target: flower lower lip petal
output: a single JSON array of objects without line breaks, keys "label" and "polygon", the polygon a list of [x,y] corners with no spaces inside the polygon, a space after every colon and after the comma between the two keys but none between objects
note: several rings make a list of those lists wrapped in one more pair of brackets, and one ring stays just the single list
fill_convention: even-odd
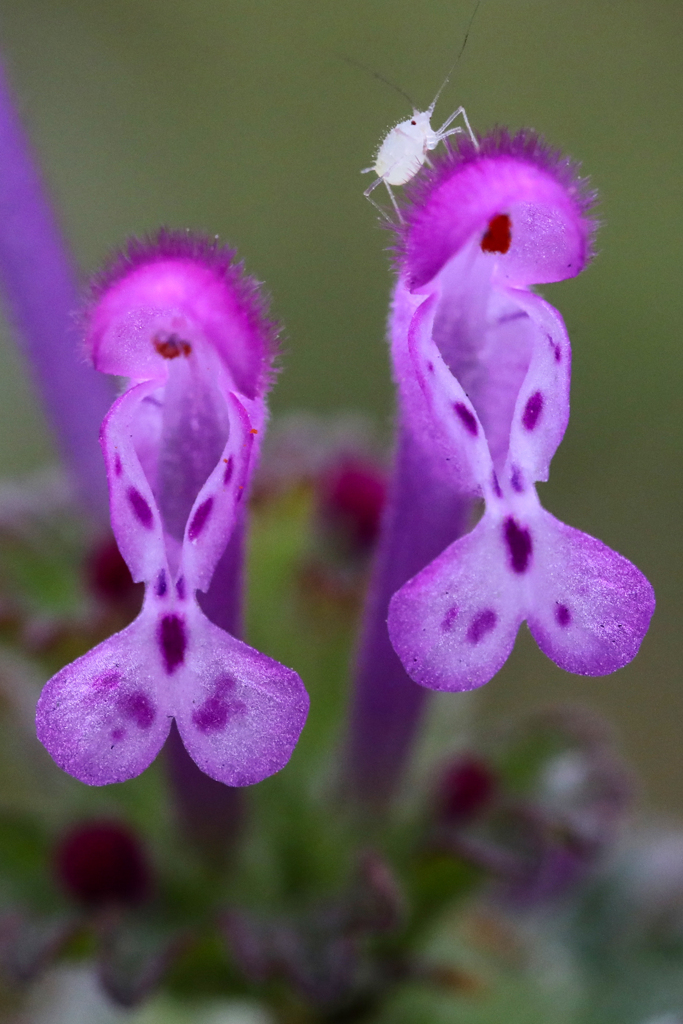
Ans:
[{"label": "flower lower lip petal", "polygon": [[295,673],[230,636],[201,616],[193,621],[194,653],[190,653],[182,703],[178,706],[177,725],[186,748],[200,768],[212,778],[231,786],[241,786],[253,784],[281,769],[288,762],[305,721],[308,709],[308,696],[299,678]]},{"label": "flower lower lip petal", "polygon": [[57,673],[45,686],[38,703],[36,719],[38,737],[61,768],[89,785],[103,785],[127,780],[141,773],[158,754],[169,732],[171,719],[157,666],[149,625],[143,613],[135,622]]}]

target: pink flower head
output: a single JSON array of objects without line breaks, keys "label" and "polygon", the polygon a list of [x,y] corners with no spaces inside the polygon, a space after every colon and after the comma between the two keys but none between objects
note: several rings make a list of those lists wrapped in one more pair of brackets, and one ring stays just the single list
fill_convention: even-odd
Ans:
[{"label": "pink flower head", "polygon": [[474,529],[449,547],[393,596],[388,621],[392,644],[413,680],[436,690],[467,690],[486,683],[505,663],[523,619],[543,651],[563,669],[586,675],[606,674],[623,666],[635,656],[655,608],[652,586],[632,564],[599,541],[559,522],[540,506],[534,483],[548,479],[549,463],[564,434],[569,415],[570,345],[563,321],[557,311],[531,290],[530,286],[578,275],[589,259],[593,224],[588,214],[592,197],[570,163],[549,151],[535,135],[525,131],[513,138],[500,129],[482,141],[480,150],[464,142],[414,188],[399,242],[400,273],[391,320],[392,349],[404,420],[432,472],[441,475],[445,487],[485,498],[485,513]]},{"label": "pink flower head", "polygon": [[191,236],[162,233],[152,244],[133,244],[97,284],[87,330],[87,343],[96,369],[129,378],[129,386],[113,405],[102,426],[101,441],[108,476],[112,525],[118,544],[134,580],[146,583],[143,611],[132,624],[57,673],[45,686],[37,707],[37,734],[59,766],[86,783],[98,786],[135,777],[151,763],[165,741],[174,718],[188,753],[206,774],[233,787],[255,783],[286,765],[305,721],[309,700],[298,675],[239,641],[208,620],[197,603],[196,591],[206,591],[236,523],[239,504],[247,489],[265,416],[265,395],[270,378],[273,329],[267,320],[255,283],[244,277],[231,252]]}]

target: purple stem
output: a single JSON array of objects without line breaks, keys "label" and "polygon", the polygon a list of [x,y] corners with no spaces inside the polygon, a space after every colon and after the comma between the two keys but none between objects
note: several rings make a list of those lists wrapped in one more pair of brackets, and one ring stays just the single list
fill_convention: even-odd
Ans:
[{"label": "purple stem", "polygon": [[58,449],[84,507],[101,522],[108,522],[108,498],[105,472],[98,442],[100,425],[112,401],[112,392],[103,377],[87,365],[81,353],[75,316],[80,304],[75,272],[67,248],[45,194],[31,150],[16,113],[5,73],[0,65],[0,280],[10,318],[16,326],[18,341],[28,359],[36,385],[56,437]]},{"label": "purple stem", "polygon": [[467,530],[472,501],[447,489],[442,479],[432,475],[422,451],[418,450],[408,431],[400,426],[392,486],[385,513],[376,559],[367,599],[358,657],[346,751],[345,780],[351,796],[361,803],[379,805],[390,799],[399,784],[419,726],[428,691],[413,682],[406,673],[390,642],[386,625],[389,601],[399,588]]},{"label": "purple stem", "polygon": [[[224,866],[236,844],[244,818],[244,803],[242,791],[216,781],[202,772],[187,753],[174,722],[164,751],[169,778],[175,795],[177,812],[182,826],[195,845],[202,851],[209,863],[219,868]],[[243,513],[236,525],[227,547],[217,566],[207,595],[200,595],[200,604],[207,617],[215,624],[238,637],[242,631],[242,586],[245,526],[245,518]]]}]

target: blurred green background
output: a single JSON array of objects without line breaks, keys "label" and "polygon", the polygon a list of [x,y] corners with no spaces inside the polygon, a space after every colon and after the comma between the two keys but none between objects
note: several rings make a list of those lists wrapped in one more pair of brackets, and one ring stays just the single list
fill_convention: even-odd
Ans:
[{"label": "blurred green background", "polygon": [[[272,399],[275,413],[293,409],[366,411],[388,432],[393,404],[383,331],[391,278],[385,249],[389,240],[361,193],[368,181],[359,175],[387,127],[409,114],[402,97],[337,56],[343,53],[382,72],[426,107],[458,51],[474,5],[468,0],[5,0],[0,9],[0,46],[64,226],[85,273],[130,234],[154,230],[159,224],[204,229],[236,244],[250,271],[266,281],[286,330],[282,375]],[[480,712],[490,721],[544,701],[585,700],[616,721],[625,751],[645,776],[647,794],[657,807],[683,813],[682,559],[681,426],[683,197],[682,178],[683,5],[677,0],[482,0],[463,58],[436,111],[441,120],[462,102],[478,132],[498,123],[539,129],[553,143],[581,160],[601,195],[598,258],[580,278],[544,290],[566,318],[574,350],[572,421],[541,499],[556,516],[603,539],[637,563],[655,585],[659,604],[653,626],[635,663],[611,678],[582,680],[555,669],[524,633],[504,670],[481,693]],[[0,336],[0,474],[21,475],[53,458],[49,436],[7,327]]]}]

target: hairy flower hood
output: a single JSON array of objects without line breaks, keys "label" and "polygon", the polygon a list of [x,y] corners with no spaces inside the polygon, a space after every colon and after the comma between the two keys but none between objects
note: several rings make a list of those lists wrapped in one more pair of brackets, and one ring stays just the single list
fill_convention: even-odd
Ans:
[{"label": "hairy flower hood", "polygon": [[593,676],[613,671],[634,658],[655,607],[651,586],[633,565],[598,541],[561,523],[541,508],[534,484],[547,479],[551,461],[568,423],[571,349],[562,317],[529,286],[575,276],[589,259],[594,222],[587,215],[592,197],[570,163],[550,151],[529,131],[512,138],[498,130],[477,148],[466,143],[446,156],[414,186],[398,242],[399,275],[390,323],[392,352],[403,421],[430,467],[449,488],[484,498],[486,511],[479,523],[397,592],[390,606],[389,629],[392,642],[412,679],[433,689],[467,690],[487,682],[506,660],[524,618],[541,648],[563,669]]},{"label": "hairy flower hood", "polygon": [[280,769],[288,760],[305,720],[309,700],[297,675],[224,632],[206,618],[196,601],[196,591],[206,591],[236,524],[240,504],[248,488],[256,448],[265,419],[265,393],[269,380],[273,334],[255,284],[243,276],[230,251],[190,236],[162,233],[153,243],[133,243],[96,284],[85,339],[97,369],[129,378],[129,386],[113,405],[102,426],[101,443],[108,475],[112,528],[134,579],[146,583],[144,607],[135,622],[59,672],[47,683],[37,707],[38,735],[57,763],[82,781],[96,785],[129,779],[143,770],[159,752],[174,717],[185,746],[200,768],[215,779],[236,786],[255,782]]}]

